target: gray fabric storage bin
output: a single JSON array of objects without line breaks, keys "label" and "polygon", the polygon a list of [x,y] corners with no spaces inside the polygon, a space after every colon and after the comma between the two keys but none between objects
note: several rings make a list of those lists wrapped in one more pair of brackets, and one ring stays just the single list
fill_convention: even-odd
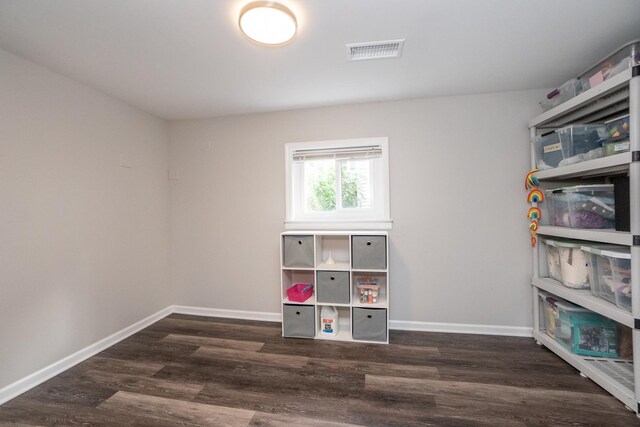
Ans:
[{"label": "gray fabric storage bin", "polygon": [[316,290],[317,301],[323,303],[329,303],[346,304],[350,303],[350,292],[349,279],[350,273],[347,271],[317,271]]},{"label": "gray fabric storage bin", "polygon": [[355,269],[377,269],[382,270],[386,269],[386,236],[352,236],[352,267]]},{"label": "gray fabric storage bin", "polygon": [[283,307],[283,326],[284,336],[289,337],[314,338],[316,333],[315,326],[315,307],[311,305],[299,305],[285,304]]},{"label": "gray fabric storage bin", "polygon": [[285,267],[289,267],[314,268],[314,240],[313,236],[307,235],[302,235],[290,236],[283,236],[283,258]]},{"label": "gray fabric storage bin", "polygon": [[387,342],[387,314],[386,309],[374,308],[363,308],[353,307],[353,328],[352,330],[353,338],[358,340],[377,341]]}]

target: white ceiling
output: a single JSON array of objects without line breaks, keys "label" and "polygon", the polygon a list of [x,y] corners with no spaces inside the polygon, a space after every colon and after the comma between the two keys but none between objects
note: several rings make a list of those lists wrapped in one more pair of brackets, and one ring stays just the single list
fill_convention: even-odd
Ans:
[{"label": "white ceiling", "polygon": [[[163,118],[184,119],[350,103],[552,87],[578,74],[624,42],[640,37],[640,0],[280,0],[298,15],[299,32],[294,41],[284,47],[264,48],[252,44],[237,31],[237,13],[247,0],[0,0],[0,47],[41,64]],[[406,38],[401,59],[347,62],[344,44]]]}]

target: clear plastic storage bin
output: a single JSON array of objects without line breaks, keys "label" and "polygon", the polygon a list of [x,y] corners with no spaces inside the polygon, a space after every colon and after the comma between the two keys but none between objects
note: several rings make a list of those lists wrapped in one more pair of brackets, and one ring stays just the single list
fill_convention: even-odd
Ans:
[{"label": "clear plastic storage bin", "polygon": [[604,146],[604,155],[607,156],[613,155],[629,151],[630,147],[629,134],[629,114],[621,117],[605,122],[607,129],[607,140]]},{"label": "clear plastic storage bin", "polygon": [[618,349],[617,323],[598,314],[569,302],[563,299],[541,291],[539,294],[546,333],[557,342],[570,351],[576,354],[588,356],[617,358],[619,354]]},{"label": "clear plastic storage bin", "polygon": [[584,185],[560,188],[545,191],[550,225],[557,226],[586,229],[615,229],[615,212],[614,189],[613,184],[604,184],[600,185]]},{"label": "clear plastic storage bin", "polygon": [[537,168],[542,170],[552,168],[559,167],[597,158],[603,157],[603,151],[602,147],[607,140],[607,132],[605,124],[573,124],[557,130],[554,133],[537,138],[534,143],[535,147]]},{"label": "clear plastic storage bin", "polygon": [[631,262],[630,249],[627,247],[604,245],[598,245],[594,246],[583,246],[582,249],[590,254],[589,269],[589,277],[591,288],[591,292],[595,295],[612,303],[625,310],[631,311]]},{"label": "clear plastic storage bin", "polygon": [[548,276],[553,279],[559,282],[562,282],[562,278],[560,261],[559,248],[555,245],[555,241],[550,239],[540,239],[545,248],[546,255]]},{"label": "clear plastic storage bin", "polygon": [[564,83],[558,88],[549,93],[544,100],[539,103],[543,111],[547,111],[561,104],[578,95],[583,90],[579,79],[574,78]]},{"label": "clear plastic storage bin", "polygon": [[634,40],[621,48],[614,53],[591,68],[580,76],[579,79],[583,90],[587,90],[600,84],[612,77],[636,65],[640,64],[640,40]]},{"label": "clear plastic storage bin", "polygon": [[582,242],[563,240],[543,239],[542,241],[546,248],[549,276],[560,282],[566,287],[574,289],[587,289],[590,287],[589,282],[589,268],[588,263],[589,255],[582,248]]}]

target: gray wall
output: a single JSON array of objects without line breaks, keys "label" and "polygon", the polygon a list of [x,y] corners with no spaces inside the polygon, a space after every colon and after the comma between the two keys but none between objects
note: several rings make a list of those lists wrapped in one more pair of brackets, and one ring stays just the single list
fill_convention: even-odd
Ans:
[{"label": "gray wall", "polygon": [[[527,119],[534,114],[543,91],[532,91],[354,105],[203,120],[167,123],[0,49],[0,294],[0,388],[63,358],[172,304],[279,313],[278,234],[282,231],[285,210],[284,143],[292,142],[384,136],[390,137],[391,213],[395,223],[391,234],[392,320],[514,326],[530,326],[529,252],[523,177],[529,166]],[[166,169],[178,168],[180,180],[167,183]],[[122,160],[132,168],[119,167]]]},{"label": "gray wall", "polygon": [[[165,122],[134,109],[99,92],[0,50],[0,388],[65,357],[174,303],[168,292],[168,188],[166,174],[168,158],[168,134]],[[120,156],[132,164],[132,168],[119,168]]]},{"label": "gray wall", "polygon": [[389,136],[391,214],[394,224],[390,239],[391,320],[523,327],[531,325],[530,279],[531,271],[526,196],[522,180],[529,168],[527,118],[539,113],[537,103],[545,91],[517,92],[365,104],[170,123],[170,162],[179,172],[179,181],[171,181],[171,285],[180,292],[176,304],[251,311],[280,312],[278,236],[285,216],[284,143],[383,136]]}]

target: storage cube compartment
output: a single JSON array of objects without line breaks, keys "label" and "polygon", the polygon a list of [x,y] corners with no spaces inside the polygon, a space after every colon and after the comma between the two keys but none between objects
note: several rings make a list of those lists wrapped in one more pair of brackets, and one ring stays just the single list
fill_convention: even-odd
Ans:
[{"label": "storage cube compartment", "polygon": [[628,152],[630,148],[629,131],[630,126],[628,113],[627,115],[605,122],[607,129],[607,140],[604,146],[604,155],[607,156]]},{"label": "storage cube compartment", "polygon": [[550,239],[546,238],[541,240],[546,250],[546,257],[548,272],[550,277],[560,282],[566,287],[574,289],[589,289],[589,255],[581,248],[583,244],[582,242],[557,239]]},{"label": "storage cube compartment", "polygon": [[350,273],[347,271],[317,271],[316,275],[317,291],[317,303],[350,304]]},{"label": "storage cube compartment", "polygon": [[618,326],[615,322],[605,317],[552,295],[540,291],[540,303],[546,334],[573,353],[588,356],[616,358],[619,356],[618,347]]},{"label": "storage cube compartment", "polygon": [[536,156],[536,166],[541,170],[564,166],[584,161],[602,157],[604,155],[602,147],[607,140],[606,126],[603,124],[573,124],[557,130],[550,134],[539,137],[534,141]]},{"label": "storage cube compartment", "polygon": [[383,273],[353,272],[352,284],[354,284],[353,289],[353,300],[355,305],[372,306],[378,305],[381,306],[386,306],[387,302],[387,275]]},{"label": "storage cube compartment", "polygon": [[337,236],[329,235],[318,235],[316,238],[316,264],[320,269],[341,270],[348,270],[350,265],[349,248],[349,237],[346,235]]},{"label": "storage cube compartment", "polygon": [[351,248],[352,252],[352,266],[354,269],[377,270],[384,270],[387,266],[386,241],[386,236],[378,235],[353,235]]},{"label": "storage cube compartment", "polygon": [[631,258],[630,251],[628,247],[606,245],[593,245],[591,246],[583,246],[583,250],[590,254],[589,270],[591,287],[591,292],[595,295],[610,302],[627,311],[631,311]]},{"label": "storage cube compartment", "polygon": [[600,185],[585,185],[560,188],[545,191],[546,195],[545,201],[547,206],[550,225],[557,226],[586,229],[615,229],[615,215],[614,186],[610,183]]},{"label": "storage cube compartment", "polygon": [[636,65],[640,65],[640,41],[636,40],[624,46],[611,55],[588,70],[579,77],[580,82],[583,90],[587,90],[596,86],[616,75]]},{"label": "storage cube compartment", "polygon": [[353,307],[353,338],[357,340],[372,341],[378,341],[387,342],[387,310],[382,308],[369,308]]},{"label": "storage cube compartment", "polygon": [[284,267],[293,268],[314,268],[314,235],[285,235],[283,238],[283,263]]},{"label": "storage cube compartment", "polygon": [[300,291],[309,284],[313,285],[315,282],[314,272],[307,270],[282,270],[282,280],[283,300],[285,303],[290,302],[303,302],[307,304],[311,304],[315,303],[315,296],[316,291],[315,287],[311,289],[311,296],[307,299],[303,301],[295,300],[291,300],[289,297],[289,289],[298,284],[303,284]]},{"label": "storage cube compartment", "polygon": [[314,338],[316,333],[315,320],[315,306],[311,305],[305,305],[283,304],[283,334],[285,337],[308,338]]},{"label": "storage cube compartment", "polygon": [[[318,305],[316,315],[317,319],[317,337],[325,339],[336,339],[341,340],[348,339],[351,335],[351,315],[349,307],[333,306],[329,304]],[[325,307],[331,307],[337,309],[337,329],[331,321],[332,320],[336,320],[331,316],[325,316],[322,309]]]},{"label": "storage cube compartment", "polygon": [[544,100],[539,103],[543,111],[547,111],[576,96],[583,90],[579,79],[574,78],[569,80],[549,93]]}]

